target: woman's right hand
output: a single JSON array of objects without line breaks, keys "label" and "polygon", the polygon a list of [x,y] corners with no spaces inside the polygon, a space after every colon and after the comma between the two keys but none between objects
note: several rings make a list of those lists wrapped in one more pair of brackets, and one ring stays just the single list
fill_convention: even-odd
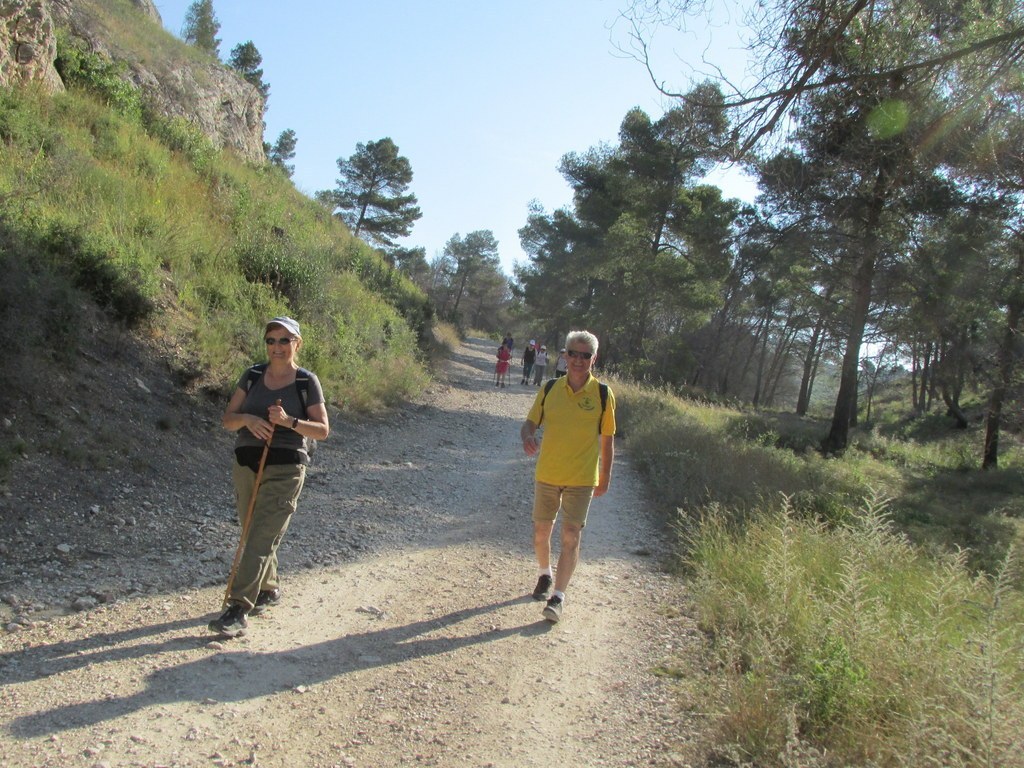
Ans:
[{"label": "woman's right hand", "polygon": [[254,414],[244,414],[246,418],[245,426],[253,436],[260,440],[265,441],[269,439],[273,433],[274,427],[270,422]]}]

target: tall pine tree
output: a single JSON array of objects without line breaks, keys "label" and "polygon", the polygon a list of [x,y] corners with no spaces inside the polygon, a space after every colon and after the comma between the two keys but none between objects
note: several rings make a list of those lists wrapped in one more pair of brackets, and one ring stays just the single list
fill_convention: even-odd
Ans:
[{"label": "tall pine tree", "polygon": [[422,217],[415,194],[405,194],[412,180],[413,174],[409,159],[399,155],[398,146],[389,137],[357,145],[356,152],[346,160],[339,157],[337,163],[340,174],[336,189],[317,192],[315,197],[342,218],[356,236],[386,247],[394,246],[393,238],[408,236],[415,221]]},{"label": "tall pine tree", "polygon": [[219,47],[221,40],[216,36],[220,29],[220,24],[214,12],[212,0],[195,0],[187,9],[182,29],[182,36],[186,43],[191,44],[219,59]]}]

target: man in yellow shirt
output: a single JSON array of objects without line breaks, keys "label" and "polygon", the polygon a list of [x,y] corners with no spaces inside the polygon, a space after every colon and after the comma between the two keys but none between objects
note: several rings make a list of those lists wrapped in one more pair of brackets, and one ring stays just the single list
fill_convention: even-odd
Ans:
[{"label": "man in yellow shirt", "polygon": [[[579,559],[581,538],[592,498],[604,495],[608,490],[614,457],[615,399],[610,389],[591,374],[598,350],[598,339],[589,331],[572,331],[566,338],[567,375],[548,382],[538,393],[521,430],[523,449],[528,456],[539,454],[535,475],[535,495],[533,511],[534,547],[540,573],[533,597],[538,600],[548,599],[542,615],[552,623],[560,620],[566,591]],[[559,511],[563,512],[561,530],[561,549],[554,574],[551,568],[551,534]],[[542,443],[535,431],[544,423]]]}]

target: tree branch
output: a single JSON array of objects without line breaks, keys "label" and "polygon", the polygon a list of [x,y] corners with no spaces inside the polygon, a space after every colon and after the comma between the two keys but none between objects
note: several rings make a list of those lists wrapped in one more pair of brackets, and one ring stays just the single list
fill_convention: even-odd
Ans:
[{"label": "tree branch", "polygon": [[[725,99],[717,105],[729,109],[753,108],[753,112],[740,119],[738,128],[748,127],[752,132],[739,146],[735,153],[737,157],[745,155],[767,135],[771,133],[800,96],[821,89],[858,82],[875,82],[904,77],[917,72],[926,73],[993,48],[1010,46],[1009,58],[1018,59],[1024,52],[1013,55],[1012,47],[1024,40],[1024,27],[1017,26],[1007,31],[925,59],[883,69],[830,75],[812,82],[815,75],[819,73],[839,40],[856,18],[869,4],[871,0],[856,0],[810,61],[782,87],[749,95],[733,85],[734,97]],[[635,44],[634,55],[644,66],[653,85],[664,96],[710,107],[692,95],[670,90],[656,76],[652,67],[648,46],[638,25],[634,19],[632,35]]]}]

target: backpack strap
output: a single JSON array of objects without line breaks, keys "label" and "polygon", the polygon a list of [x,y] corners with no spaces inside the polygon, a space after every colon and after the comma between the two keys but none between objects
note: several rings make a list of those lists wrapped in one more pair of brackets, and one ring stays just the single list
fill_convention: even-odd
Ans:
[{"label": "backpack strap", "polygon": [[[295,386],[299,397],[302,409],[302,414],[301,418],[305,419],[309,417],[307,408],[309,385],[311,373],[308,370],[300,367],[296,372]],[[246,392],[250,391],[252,387],[263,375],[268,367],[268,363],[260,363],[252,366],[248,369],[245,385]]]},{"label": "backpack strap", "polygon": [[543,421],[544,411],[543,412],[544,403],[548,394],[555,383],[557,379],[551,378],[545,384],[543,394],[541,401],[541,411],[538,426],[539,427]]},{"label": "backpack strap", "polygon": [[302,417],[307,419],[308,415],[307,407],[309,388],[309,384],[311,375],[309,371],[301,367],[297,369],[295,383],[303,412]]},{"label": "backpack strap", "polygon": [[268,367],[268,363],[258,363],[260,364],[255,364],[248,369],[245,387],[246,392],[250,391],[252,387],[262,376]]}]

